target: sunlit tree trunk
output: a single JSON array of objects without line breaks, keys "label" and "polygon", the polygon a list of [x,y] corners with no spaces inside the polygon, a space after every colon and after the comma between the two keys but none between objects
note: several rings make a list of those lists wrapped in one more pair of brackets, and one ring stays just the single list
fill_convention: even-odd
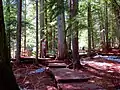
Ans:
[{"label": "sunlit tree trunk", "polygon": [[17,24],[17,49],[16,58],[18,64],[20,62],[21,48],[21,30],[22,24],[21,26],[22,14],[22,0],[18,0],[17,4],[18,2],[18,7],[17,20],[18,21]]},{"label": "sunlit tree trunk", "polygon": [[57,17],[58,19],[58,57],[59,59],[63,59],[64,57],[64,48],[65,50],[64,45],[64,37],[65,39],[64,34],[64,29],[65,31],[64,22],[64,14],[63,13]]},{"label": "sunlit tree trunk", "polygon": [[38,0],[36,0],[36,57],[35,64],[39,63],[38,62]]},{"label": "sunlit tree trunk", "polygon": [[10,64],[10,56],[7,54],[9,54],[8,49],[8,45],[6,36],[5,31],[4,18],[3,13],[2,0],[0,0],[0,90],[19,90],[19,89],[14,76],[12,70],[12,68]]},{"label": "sunlit tree trunk", "polygon": [[58,59],[64,59],[65,55],[65,40],[64,42],[65,38],[65,19],[63,7],[64,7],[64,2],[63,4],[64,0],[60,0],[56,3],[58,3],[58,7],[61,7],[62,9],[62,10],[58,16],[57,17],[58,33]]},{"label": "sunlit tree trunk", "polygon": [[[40,0],[40,40],[43,39],[43,36],[44,32],[43,34],[44,30],[44,0]],[[42,51],[42,43],[40,41],[40,58],[42,55],[41,56],[42,52],[41,54]]]}]

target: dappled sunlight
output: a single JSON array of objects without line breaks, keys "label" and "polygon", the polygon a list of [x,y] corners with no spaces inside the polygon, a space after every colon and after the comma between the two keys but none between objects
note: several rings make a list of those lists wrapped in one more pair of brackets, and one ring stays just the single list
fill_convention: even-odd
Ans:
[{"label": "dappled sunlight", "polygon": [[[112,62],[109,62],[109,61],[102,58],[95,58],[94,60],[88,61],[84,61],[86,60],[82,61],[82,63],[87,64],[88,64],[88,65],[100,70],[105,70],[112,73],[112,72],[116,72],[120,73],[120,64],[115,62],[116,63]],[[102,56],[107,58],[109,56]],[[116,56],[111,56],[114,57]]]},{"label": "dappled sunlight", "polygon": [[96,84],[95,84],[88,82],[84,82],[82,83],[71,83],[59,84],[60,87],[64,88],[64,90],[105,90],[103,88]]},{"label": "dappled sunlight", "polygon": [[[84,61],[85,65],[86,69],[87,68],[86,72],[87,71],[96,77],[94,79],[93,77],[90,81],[89,79],[89,82],[96,83],[103,86],[107,88],[111,88],[112,87],[117,88],[120,84],[120,76],[119,78],[120,74],[120,64],[115,62],[111,62],[110,60],[107,60],[103,58],[95,58],[90,61],[86,60],[88,61]],[[113,88],[112,90],[114,90]]]},{"label": "dappled sunlight", "polygon": [[46,86],[46,90],[57,90],[55,87],[51,86]]},{"label": "dappled sunlight", "polygon": [[56,80],[63,78],[61,77],[56,75],[56,77],[55,75]]},{"label": "dappled sunlight", "polygon": [[75,88],[73,89],[78,88],[74,86],[69,84],[65,84],[64,86],[63,84],[63,88],[68,89],[72,89]]}]

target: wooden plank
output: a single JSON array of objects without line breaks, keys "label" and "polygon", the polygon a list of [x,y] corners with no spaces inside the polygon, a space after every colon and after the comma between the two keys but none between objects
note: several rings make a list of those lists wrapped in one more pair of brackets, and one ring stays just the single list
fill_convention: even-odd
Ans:
[{"label": "wooden plank", "polygon": [[80,71],[78,71],[80,72],[76,71],[66,68],[54,68],[50,69],[53,73],[55,76],[56,81],[60,83],[74,82],[81,82],[88,81],[91,77],[84,72]]},{"label": "wooden plank", "polygon": [[[24,60],[35,60],[35,58],[33,57],[22,57],[19,59]],[[44,60],[42,61],[53,60],[50,58],[38,58],[38,60]],[[13,58],[11,60],[15,61],[17,59]]]},{"label": "wooden plank", "polygon": [[45,62],[49,63],[64,63],[64,61],[60,60],[50,60]]},{"label": "wooden plank", "polygon": [[102,87],[92,83],[86,82],[82,83],[59,83],[58,86],[60,90],[107,90],[102,88]]},{"label": "wooden plank", "polygon": [[40,60],[52,60],[52,58],[37,58]]},{"label": "wooden plank", "polygon": [[53,68],[66,68],[66,64],[64,63],[49,63],[48,67]]}]

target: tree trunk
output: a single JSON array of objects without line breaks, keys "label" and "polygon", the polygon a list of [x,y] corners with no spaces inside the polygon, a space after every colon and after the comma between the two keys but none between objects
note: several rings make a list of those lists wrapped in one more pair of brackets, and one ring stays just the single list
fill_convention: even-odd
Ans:
[{"label": "tree trunk", "polygon": [[94,36],[94,31],[92,27],[92,32],[91,37],[92,35],[92,42],[91,40],[92,44],[92,48],[94,51],[95,47]]},{"label": "tree trunk", "polygon": [[[43,34],[44,30],[44,0],[40,0],[40,40],[43,39],[43,36],[44,32]],[[40,43],[40,58],[42,55],[41,56],[42,52],[41,54],[42,51],[42,43]]]},{"label": "tree trunk", "polygon": [[[52,49],[52,39],[53,41],[52,35],[53,29],[52,25],[50,25],[49,36],[49,49],[51,53]],[[50,17],[50,24],[52,21],[52,17]]]},{"label": "tree trunk", "polygon": [[91,38],[92,46],[92,50],[96,49],[95,48],[95,44],[94,37],[94,31],[93,24],[92,20],[93,22],[92,15],[91,13]]},{"label": "tree trunk", "polygon": [[53,37],[52,41],[53,39],[52,44],[52,49],[54,53],[55,56],[55,42],[56,38],[55,40],[55,35],[56,31],[55,33],[56,30],[54,26],[53,29]]},{"label": "tree trunk", "polygon": [[64,45],[64,39],[65,41],[64,37],[65,38],[64,34],[65,36],[64,32],[65,28],[64,23],[64,14],[63,13],[57,17],[58,27],[58,58],[60,59],[64,59],[64,48],[65,50]]},{"label": "tree trunk", "polygon": [[25,22],[24,35],[24,53],[26,49],[26,13],[27,15],[26,8],[26,0],[25,1],[25,15],[24,13],[25,17]]},{"label": "tree trunk", "polygon": [[[78,21],[74,21],[76,22],[72,25],[72,32],[73,30],[72,35],[72,47],[73,51],[72,49],[73,63],[73,68],[75,69],[81,67],[81,65],[79,59],[79,54],[78,49],[79,51],[78,44]],[[71,15],[72,21],[74,19],[77,14],[78,10],[78,0],[71,0]]]},{"label": "tree trunk", "polygon": [[91,27],[91,4],[89,0],[88,3],[88,56],[90,56],[91,52],[91,30],[92,32]]},{"label": "tree trunk", "polygon": [[[72,33],[71,24],[72,26],[71,21],[71,13],[69,13],[69,21],[70,19],[69,25],[68,36],[69,34],[68,39],[68,50],[71,50],[71,31]],[[68,4],[69,12],[71,12],[71,0],[68,0]]]},{"label": "tree trunk", "polygon": [[[100,43],[102,51],[105,49],[105,35],[104,22],[103,24],[104,21],[103,16],[104,18],[103,12],[104,14],[103,10],[104,12],[103,7],[101,7],[99,12],[98,15],[98,16],[100,20],[99,25],[100,23]],[[101,4],[101,0],[99,0],[99,4]]]},{"label": "tree trunk", "polygon": [[106,47],[107,52],[109,48],[108,33],[108,4],[106,0],[105,3],[105,35]]},{"label": "tree trunk", "polygon": [[17,21],[18,19],[17,26],[17,49],[16,58],[18,64],[20,62],[21,50],[21,25],[22,27],[21,23],[22,17],[21,18],[22,12],[22,0],[18,0],[17,4],[18,2],[18,10]]},{"label": "tree trunk", "polygon": [[[65,20],[64,11],[63,9],[57,17],[58,29],[58,57],[56,58],[60,59],[64,59],[65,57],[65,40],[64,42],[65,38]],[[63,4],[64,0],[60,0],[56,3],[58,3],[58,7],[59,7],[63,8],[64,6],[64,2]]]},{"label": "tree trunk", "polygon": [[[48,22],[47,17],[47,4],[45,7],[45,20],[46,32],[46,51],[48,51],[48,27],[47,20]],[[45,0],[45,3],[47,3],[47,0]]]},{"label": "tree trunk", "polygon": [[7,43],[8,45],[6,38],[7,40],[5,32],[4,18],[3,13],[2,0],[0,0],[0,29],[1,27],[0,34],[0,43],[1,41],[0,46],[0,90],[19,90],[18,86],[15,79],[14,75],[12,71],[12,68],[10,64],[10,58],[8,54],[8,48]]},{"label": "tree trunk", "polygon": [[[104,21],[103,16],[104,18],[103,12],[104,14],[103,10],[104,12],[103,7],[101,7],[99,13],[100,25],[100,37],[101,35],[100,42],[104,43],[102,44],[105,45],[105,36],[104,23],[103,24]],[[101,5],[101,3],[100,1],[102,0],[99,1]]]},{"label": "tree trunk", "polygon": [[36,0],[36,57],[35,64],[38,64],[38,0]]},{"label": "tree trunk", "polygon": [[[76,32],[76,37],[75,35],[72,39],[72,43],[73,51],[72,49],[73,61],[73,68],[75,69],[80,67],[78,66],[81,66],[79,59],[79,54],[78,49],[79,51],[78,44],[78,32]],[[76,29],[76,28],[75,27],[75,29]]]}]

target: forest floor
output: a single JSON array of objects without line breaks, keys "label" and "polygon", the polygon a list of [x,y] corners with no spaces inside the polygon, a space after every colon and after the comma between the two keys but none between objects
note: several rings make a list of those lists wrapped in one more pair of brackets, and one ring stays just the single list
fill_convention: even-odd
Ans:
[{"label": "forest floor", "polygon": [[[85,69],[82,69],[83,73],[88,73],[86,74],[93,77],[89,80],[85,82],[80,82],[80,85],[81,89],[60,89],[63,90],[119,90],[120,88],[120,63],[119,63],[115,61],[106,60],[103,58],[98,57],[98,58],[91,59],[87,58],[81,61]],[[20,87],[23,88],[20,90],[57,90],[56,87],[57,87],[54,78],[52,78],[51,73],[52,72],[48,70],[50,69],[45,69],[47,68],[41,65],[37,66],[36,66],[32,64],[22,64],[18,66],[14,65],[13,66],[13,70],[16,77],[17,82]],[[97,89],[93,87],[96,85],[97,85],[103,88],[100,89]],[[76,85],[70,84],[72,87],[72,85],[74,86]],[[86,87],[87,85],[87,89]],[[78,71],[79,73],[79,70]]]},{"label": "forest floor", "polygon": [[90,80],[88,81],[94,83],[101,86],[107,90],[120,90],[120,63],[119,63],[115,61],[107,60],[103,58],[98,58],[100,57],[89,60],[91,59],[89,59],[85,61],[84,60],[84,65],[86,69],[84,71],[89,73],[90,74],[94,76],[95,77]]},{"label": "forest floor", "polygon": [[32,64],[22,64],[18,66],[14,65],[13,68],[14,74],[16,78],[16,80],[20,88],[20,90],[56,90],[56,84],[52,78],[50,76],[50,71],[44,67],[41,67],[41,65],[37,66],[36,66]]}]

